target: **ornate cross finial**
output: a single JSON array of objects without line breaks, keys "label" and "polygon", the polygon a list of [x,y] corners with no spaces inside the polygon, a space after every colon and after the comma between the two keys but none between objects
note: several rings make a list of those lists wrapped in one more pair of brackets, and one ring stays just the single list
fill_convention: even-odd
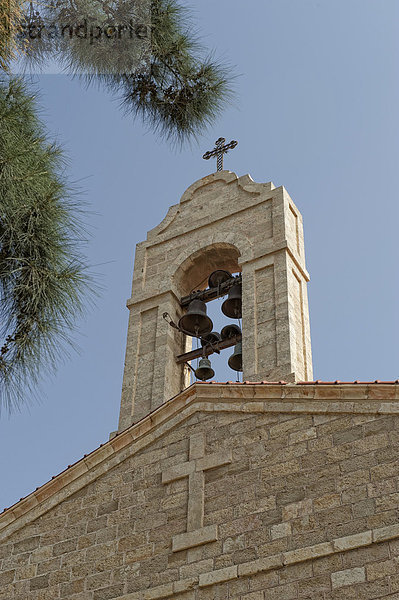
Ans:
[{"label": "ornate cross finial", "polygon": [[232,149],[236,147],[238,143],[237,141],[233,140],[229,143],[225,145],[223,145],[226,140],[221,136],[215,143],[215,147],[212,151],[208,151],[203,155],[203,159],[207,160],[215,156],[217,157],[217,171],[223,171],[223,155],[228,152],[228,150]]}]

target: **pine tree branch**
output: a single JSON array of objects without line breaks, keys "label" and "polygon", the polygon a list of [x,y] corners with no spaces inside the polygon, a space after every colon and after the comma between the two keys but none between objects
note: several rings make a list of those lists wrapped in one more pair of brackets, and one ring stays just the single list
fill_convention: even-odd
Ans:
[{"label": "pine tree branch", "polygon": [[47,141],[43,127],[37,117],[34,100],[20,80],[0,80],[0,156],[4,166],[0,171],[0,341],[0,404],[11,410],[22,403],[27,392],[34,392],[39,380],[45,372],[54,372],[57,361],[71,343],[70,335],[76,319],[84,310],[83,300],[90,286],[90,279],[80,249],[84,237],[79,215],[79,207],[73,202],[63,177],[63,158],[60,149]]}]

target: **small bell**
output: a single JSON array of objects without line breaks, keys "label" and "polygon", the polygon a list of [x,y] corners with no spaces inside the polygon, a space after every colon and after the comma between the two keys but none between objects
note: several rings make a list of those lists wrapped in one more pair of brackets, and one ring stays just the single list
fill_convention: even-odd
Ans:
[{"label": "small bell", "polygon": [[228,362],[229,367],[234,370],[237,371],[242,371],[242,343],[240,342],[235,345],[233,354],[229,357]]},{"label": "small bell", "polygon": [[222,340],[221,334],[215,331],[212,331],[211,333],[204,335],[201,339],[201,343],[202,347],[204,347],[209,344],[214,344]]},{"label": "small bell", "polygon": [[211,379],[215,374],[215,373],[211,366],[211,362],[210,360],[206,358],[201,358],[203,359],[200,359],[198,368],[195,370],[195,374],[196,378],[202,381],[205,381]]},{"label": "small bell", "polygon": [[180,318],[178,325],[184,332],[190,335],[198,337],[209,333],[212,331],[213,325],[212,320],[206,315],[206,304],[202,301],[197,299],[191,301],[188,307],[187,313]]},{"label": "small bell", "polygon": [[221,337],[223,340],[228,339],[241,334],[241,330],[239,326],[234,324],[230,324],[225,326],[224,326],[222,330],[221,331]]},{"label": "small bell", "polygon": [[222,310],[223,314],[230,318],[238,319],[242,317],[242,288],[241,284],[234,284],[230,289],[228,294],[228,298],[223,302],[222,306]]},{"label": "small bell", "polygon": [[208,280],[208,284],[209,288],[212,288],[217,287],[232,277],[231,273],[227,271],[223,270],[217,270],[213,272],[209,276]]}]

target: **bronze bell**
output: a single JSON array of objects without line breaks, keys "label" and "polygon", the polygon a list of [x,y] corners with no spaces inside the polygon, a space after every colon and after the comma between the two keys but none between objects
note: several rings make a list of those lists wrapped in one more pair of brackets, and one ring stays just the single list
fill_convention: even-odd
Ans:
[{"label": "bronze bell", "polygon": [[237,371],[242,371],[242,344],[243,343],[239,342],[235,345],[233,354],[229,357],[228,362],[229,367],[234,370]]},{"label": "bronze bell", "polygon": [[225,326],[224,326],[222,330],[221,331],[221,337],[223,340],[228,339],[241,334],[241,330],[239,326],[234,324],[230,324]]},{"label": "bronze bell", "polygon": [[212,331],[212,332],[205,335],[201,338],[201,343],[202,347],[206,346],[208,344],[214,344],[222,340],[221,334],[215,331]]},{"label": "bronze bell", "polygon": [[227,271],[223,270],[217,270],[213,272],[209,276],[208,280],[208,284],[209,288],[212,288],[217,287],[232,277],[231,273]]},{"label": "bronze bell", "polygon": [[188,307],[187,313],[180,318],[178,325],[184,332],[190,335],[198,337],[210,333],[213,327],[213,323],[206,313],[206,304],[200,300],[196,299],[191,301]]},{"label": "bronze bell", "polygon": [[210,360],[206,358],[201,358],[203,359],[200,359],[198,368],[195,370],[195,374],[196,378],[202,381],[205,381],[211,379],[215,374],[215,373],[211,366],[211,362]]},{"label": "bronze bell", "polygon": [[222,307],[222,311],[226,316],[230,318],[234,318],[238,319],[242,317],[242,286],[239,284],[234,284],[230,289],[228,294],[228,298],[223,302]]}]

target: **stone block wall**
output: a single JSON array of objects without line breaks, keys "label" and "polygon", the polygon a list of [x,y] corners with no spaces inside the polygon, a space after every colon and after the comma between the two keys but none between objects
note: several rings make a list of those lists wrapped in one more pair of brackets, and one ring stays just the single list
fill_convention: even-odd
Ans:
[{"label": "stone block wall", "polygon": [[[0,600],[150,600],[172,598],[178,600],[370,600],[380,598],[397,600],[399,593],[399,421],[394,402],[383,405],[393,414],[379,414],[379,404],[369,402],[357,411],[352,402],[352,412],[322,410],[313,399],[299,407],[284,407],[288,400],[242,399],[239,385],[234,400],[225,391],[218,404],[205,398],[203,406],[168,429],[160,430],[149,445],[106,470],[102,475],[40,516],[5,538],[0,545]],[[314,393],[315,386],[303,386],[303,395]]]}]

